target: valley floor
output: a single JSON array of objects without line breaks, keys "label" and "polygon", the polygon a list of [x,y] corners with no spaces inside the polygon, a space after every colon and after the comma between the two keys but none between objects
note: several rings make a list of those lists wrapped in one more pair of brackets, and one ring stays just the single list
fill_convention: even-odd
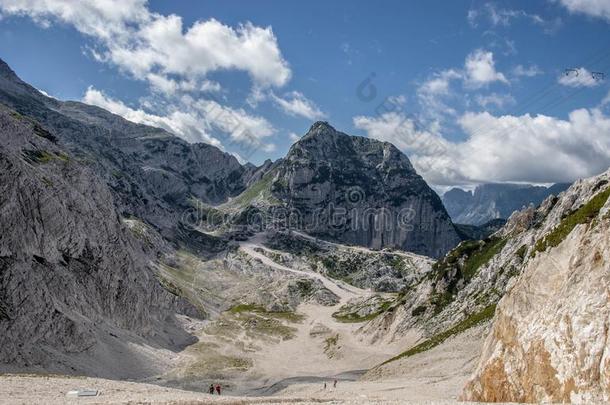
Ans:
[{"label": "valley floor", "polygon": [[[231,396],[217,396],[141,383],[80,377],[23,375],[0,375],[0,403],[21,404],[41,403],[50,404],[76,403],[83,404],[112,404],[135,403],[168,404],[202,404],[206,403],[239,404],[327,403],[342,404],[378,403],[385,404],[401,403],[414,404],[455,404],[466,379],[471,373],[478,359],[480,345],[487,329],[483,326],[472,329],[451,339],[431,350],[387,365],[367,373],[356,381],[344,381],[339,376],[337,388],[332,388],[332,378],[306,377],[284,381],[280,390],[268,396],[247,397]],[[70,399],[65,395],[70,390],[91,388],[101,391],[99,397]],[[323,389],[323,381],[327,381],[327,389]]]},{"label": "valley floor", "polygon": [[[139,382],[77,377],[8,374],[0,376],[0,403],[84,403],[157,403],[161,404],[232,403],[246,404],[253,403],[412,403],[443,404],[456,403],[462,388],[476,366],[487,326],[473,328],[428,351],[381,366],[376,366],[414,344],[421,337],[414,331],[395,341],[373,341],[360,330],[361,323],[340,322],[332,314],[351,300],[371,297],[373,293],[311,271],[274,261],[270,257],[277,253],[263,246],[262,239],[258,236],[239,244],[241,253],[282,277],[286,275],[315,279],[340,299],[335,305],[322,305],[314,302],[300,303],[295,314],[287,318],[267,319],[270,323],[264,323],[265,317],[274,315],[231,311],[220,313],[210,321],[190,324],[190,328],[199,338],[199,342],[174,356],[168,371]],[[88,388],[99,390],[101,395],[94,398],[68,399],[67,391]],[[226,396],[220,397],[203,393],[212,381],[223,385]],[[194,271],[204,271],[205,264],[193,265]],[[336,388],[332,385],[335,379],[339,381]],[[336,246],[348,250],[352,247]]]}]

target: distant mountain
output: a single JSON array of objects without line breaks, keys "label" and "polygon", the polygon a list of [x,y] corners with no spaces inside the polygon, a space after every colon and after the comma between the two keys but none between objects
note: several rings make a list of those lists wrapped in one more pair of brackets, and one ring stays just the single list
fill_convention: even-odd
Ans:
[{"label": "distant mountain", "polygon": [[475,225],[480,225],[497,218],[507,219],[512,213],[526,207],[530,204],[538,205],[550,194],[556,195],[570,187],[568,183],[557,183],[550,187],[515,184],[485,184],[477,186],[473,192],[455,188],[448,191],[443,195],[442,200],[450,216],[455,223]]},{"label": "distant mountain", "polygon": [[310,129],[307,134],[292,146],[285,158],[269,166],[269,170],[261,180],[235,199],[246,205],[256,205],[264,200],[272,205],[284,207],[294,221],[291,225],[317,236],[351,244],[375,248],[394,247],[434,257],[441,256],[458,243],[460,239],[439,197],[416,172],[406,156],[390,143],[362,137],[350,136],[336,130],[326,122],[317,122]]}]

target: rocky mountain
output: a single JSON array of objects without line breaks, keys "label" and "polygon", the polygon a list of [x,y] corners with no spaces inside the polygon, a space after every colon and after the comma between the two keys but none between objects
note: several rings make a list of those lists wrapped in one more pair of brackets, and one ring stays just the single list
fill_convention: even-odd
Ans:
[{"label": "rocky mountain", "polygon": [[519,184],[483,184],[476,187],[474,191],[465,191],[459,188],[454,188],[448,191],[443,195],[442,200],[449,214],[454,222],[461,224],[480,225],[497,218],[507,219],[512,213],[532,204],[537,207],[548,195],[556,195],[570,186],[566,183],[559,183],[548,187]]},{"label": "rocky mountain", "polygon": [[351,136],[336,130],[326,122],[316,122],[306,134],[292,146],[286,157],[272,166],[264,177],[235,200],[243,205],[282,207],[272,212],[270,222],[275,225],[282,221],[289,226],[319,237],[341,242],[375,248],[393,247],[434,257],[440,256],[457,244],[460,239],[439,197],[416,172],[406,156],[391,144],[367,138]]},{"label": "rocky mountain", "polygon": [[205,143],[191,144],[161,129],[133,123],[98,107],[70,101],[64,102],[45,96],[34,88],[20,80],[5,62],[0,60],[0,102],[22,115],[33,119],[53,135],[74,158],[88,165],[108,184],[116,196],[121,215],[141,218],[154,225],[165,234],[174,237],[177,223],[184,210],[192,206],[193,199],[212,204],[220,203],[244,190],[256,168],[242,166],[235,157]]},{"label": "rocky mountain", "polygon": [[146,354],[134,348],[147,345],[175,351],[194,341],[179,324],[177,313],[199,316],[199,312],[191,305],[162,288],[150,263],[150,257],[121,220],[112,192],[95,173],[57,143],[57,137],[43,128],[35,121],[1,105],[0,110],[0,243],[0,362],[5,370],[33,370],[69,373],[77,372],[126,378],[155,372],[161,365],[146,362]]}]

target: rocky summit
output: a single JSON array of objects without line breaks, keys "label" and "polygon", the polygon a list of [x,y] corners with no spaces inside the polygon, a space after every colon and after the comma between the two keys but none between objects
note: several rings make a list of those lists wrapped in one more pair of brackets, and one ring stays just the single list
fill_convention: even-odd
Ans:
[{"label": "rocky summit", "polygon": [[362,137],[348,135],[336,130],[326,122],[316,122],[302,138],[291,147],[287,155],[269,173],[271,196],[283,203],[292,219],[291,225],[317,236],[349,244],[359,245],[377,249],[391,247],[435,257],[443,255],[460,240],[454,227],[438,196],[417,173],[406,156],[390,143]]}]

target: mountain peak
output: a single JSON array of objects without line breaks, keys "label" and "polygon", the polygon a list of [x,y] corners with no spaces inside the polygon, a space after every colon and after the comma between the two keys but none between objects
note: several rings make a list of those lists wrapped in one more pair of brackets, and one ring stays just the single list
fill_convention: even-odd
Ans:
[{"label": "mountain peak", "polygon": [[337,132],[335,128],[330,125],[327,121],[316,121],[310,128],[306,134],[304,138],[307,137],[312,137],[322,135],[333,134]]},{"label": "mountain peak", "polygon": [[335,131],[335,128],[330,125],[327,121],[316,121],[310,128],[309,132],[315,130],[330,130]]}]

